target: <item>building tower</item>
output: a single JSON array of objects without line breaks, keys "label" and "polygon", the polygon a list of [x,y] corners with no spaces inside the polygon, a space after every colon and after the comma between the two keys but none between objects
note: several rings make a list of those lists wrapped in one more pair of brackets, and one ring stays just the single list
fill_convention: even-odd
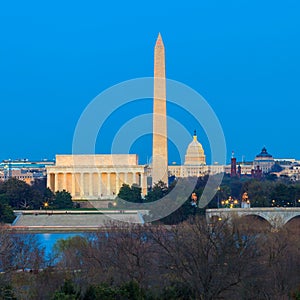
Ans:
[{"label": "building tower", "polygon": [[230,175],[231,177],[235,177],[237,174],[236,159],[234,156],[234,152],[232,150],[231,165],[231,171]]},{"label": "building tower", "polygon": [[153,113],[153,135],[152,158],[152,186],[160,180],[167,184],[168,184],[168,158],[167,135],[166,101],[166,90],[165,67],[165,51],[164,46],[161,35],[159,34],[155,44],[154,57],[154,90]]}]

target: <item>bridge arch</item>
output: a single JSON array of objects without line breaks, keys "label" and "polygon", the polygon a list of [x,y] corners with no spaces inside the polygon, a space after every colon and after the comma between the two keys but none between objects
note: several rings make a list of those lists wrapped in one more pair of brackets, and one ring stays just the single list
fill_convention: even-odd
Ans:
[{"label": "bridge arch", "polygon": [[253,214],[245,214],[237,215],[235,214],[234,216],[229,214],[221,214],[215,213],[211,215],[210,215],[208,219],[210,219],[208,221],[213,223],[219,221],[224,220],[222,221],[227,220],[231,222],[234,217],[238,217],[239,218],[241,222],[249,220],[253,222],[254,221],[255,221],[267,224],[270,226],[272,226],[271,225],[269,221],[266,217],[267,216],[251,213]]},{"label": "bridge arch", "polygon": [[300,214],[298,215],[293,215],[287,218],[286,219],[285,225],[286,224],[287,224],[293,220],[299,219],[300,221]]},{"label": "bridge arch", "polygon": [[264,232],[270,230],[272,226],[271,225],[269,221],[262,217],[258,215],[254,214],[244,214],[244,215],[237,217],[239,218],[233,222],[238,226],[239,229],[243,231],[244,230],[249,233],[251,232],[255,234],[257,233]]},{"label": "bridge arch", "polygon": [[287,223],[284,225],[285,229],[286,229],[291,232],[291,233],[296,235],[300,235],[300,216],[298,215],[299,216],[295,216],[289,219]]},{"label": "bridge arch", "polygon": [[268,216],[263,213],[255,212],[246,213],[248,212],[241,214],[240,215],[241,218],[252,217],[256,217],[266,221],[266,222],[270,223],[269,220]]},{"label": "bridge arch", "polygon": [[264,216],[258,215],[260,214],[245,214],[240,216],[241,220],[251,220],[256,221],[256,220],[270,224],[269,220]]},{"label": "bridge arch", "polygon": [[296,207],[282,207],[278,208],[268,207],[256,208],[237,208],[229,209],[231,208],[213,209],[207,209],[206,214],[208,221],[213,215],[218,217],[231,219],[235,216],[241,217],[248,216],[258,216],[266,220],[274,228],[279,228],[284,226],[288,222],[294,218],[300,215],[300,207],[294,208]]}]

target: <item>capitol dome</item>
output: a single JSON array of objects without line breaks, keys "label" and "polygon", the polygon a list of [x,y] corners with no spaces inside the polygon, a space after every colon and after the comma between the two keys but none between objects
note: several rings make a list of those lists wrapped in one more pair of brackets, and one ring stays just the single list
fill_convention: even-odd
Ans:
[{"label": "capitol dome", "polygon": [[185,160],[184,165],[205,165],[206,163],[206,159],[202,145],[198,142],[197,138],[196,131],[194,133],[193,140],[188,146],[185,157]]}]

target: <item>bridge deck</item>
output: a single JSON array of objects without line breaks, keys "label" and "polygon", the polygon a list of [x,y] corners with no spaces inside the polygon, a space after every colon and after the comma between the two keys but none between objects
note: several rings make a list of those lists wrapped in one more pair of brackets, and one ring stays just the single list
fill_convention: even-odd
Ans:
[{"label": "bridge deck", "polygon": [[230,219],[234,216],[240,217],[253,215],[258,216],[264,219],[270,223],[274,227],[280,227],[284,225],[292,219],[300,216],[300,207],[254,207],[250,208],[230,208],[208,209],[206,211],[206,218],[210,219],[215,216],[220,217],[226,217]]}]

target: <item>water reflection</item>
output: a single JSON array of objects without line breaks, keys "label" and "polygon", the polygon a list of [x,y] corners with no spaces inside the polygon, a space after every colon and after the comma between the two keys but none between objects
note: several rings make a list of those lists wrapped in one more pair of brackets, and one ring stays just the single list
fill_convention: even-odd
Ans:
[{"label": "water reflection", "polygon": [[44,247],[45,249],[45,255],[48,256],[51,254],[52,250],[53,247],[56,242],[61,239],[66,239],[77,236],[83,236],[84,234],[85,233],[81,233],[75,232],[77,233],[36,233],[35,235],[37,236],[38,240],[39,241],[42,248]]}]

